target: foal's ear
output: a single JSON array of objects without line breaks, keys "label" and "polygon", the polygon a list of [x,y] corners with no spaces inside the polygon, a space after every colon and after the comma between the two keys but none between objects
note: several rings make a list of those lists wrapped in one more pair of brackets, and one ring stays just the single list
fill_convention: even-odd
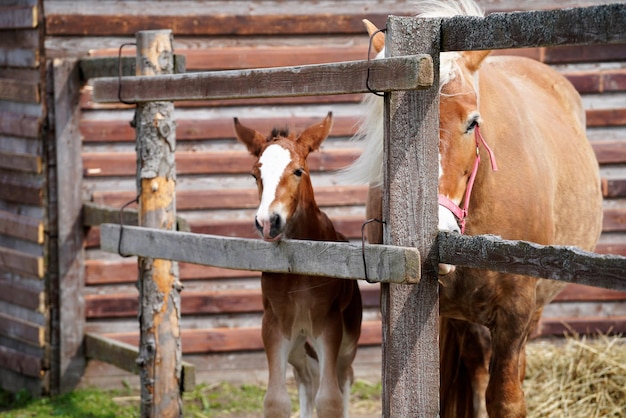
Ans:
[{"label": "foal's ear", "polygon": [[251,154],[257,157],[259,156],[263,146],[266,142],[266,138],[262,134],[257,131],[247,127],[243,125],[239,122],[238,118],[234,117],[234,123],[235,131],[237,139],[245,145]]},{"label": "foal's ear", "polygon": [[467,68],[472,72],[476,72],[484,60],[491,52],[491,50],[482,50],[478,51],[466,51],[461,53],[465,61]]},{"label": "foal's ear", "polygon": [[329,112],[325,119],[320,123],[311,126],[305,129],[298,137],[297,142],[305,147],[308,153],[309,152],[317,150],[329,134],[333,121],[332,116],[332,112]]},{"label": "foal's ear", "polygon": [[378,53],[384,48],[385,42],[385,37],[383,32],[377,32],[378,28],[370,21],[367,19],[363,19],[362,21],[366,27],[367,30],[370,37],[374,36],[372,40],[372,45],[376,53]]}]

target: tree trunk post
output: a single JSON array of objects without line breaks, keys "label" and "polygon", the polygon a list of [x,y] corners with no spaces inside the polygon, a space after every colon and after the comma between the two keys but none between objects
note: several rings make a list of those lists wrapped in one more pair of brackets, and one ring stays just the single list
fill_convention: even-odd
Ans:
[{"label": "tree trunk post", "polygon": [[390,16],[387,22],[386,56],[393,56],[426,53],[433,57],[434,84],[430,89],[389,93],[385,99],[385,159],[383,213],[385,222],[384,243],[417,248],[422,258],[422,273],[420,283],[416,285],[382,284],[381,307],[383,319],[383,417],[439,417],[439,311],[437,261],[437,214],[439,103],[439,20],[430,19],[419,22],[415,19]]},{"label": "tree trunk post", "polygon": [[[139,272],[138,285],[140,300],[139,312],[140,330],[139,363],[141,384],[141,418],[182,417],[182,402],[180,391],[182,356],[180,333],[180,292],[182,287],[179,278],[177,263],[169,260],[138,258]],[[176,179],[175,152],[175,122],[173,116],[174,106],[172,102],[147,102],[137,104],[135,116],[137,163],[137,187],[139,195],[139,226],[175,231],[176,223],[175,188]],[[140,31],[136,34],[137,48],[136,75],[149,76],[174,73],[174,63],[171,30]]]}]

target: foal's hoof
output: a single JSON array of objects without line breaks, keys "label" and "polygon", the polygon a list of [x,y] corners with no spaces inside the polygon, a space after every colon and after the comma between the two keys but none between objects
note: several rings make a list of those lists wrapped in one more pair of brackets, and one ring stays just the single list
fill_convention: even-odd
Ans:
[{"label": "foal's hoof", "polygon": [[455,266],[453,265],[440,263],[438,266],[438,274],[441,275],[446,275],[451,273],[455,271]]}]

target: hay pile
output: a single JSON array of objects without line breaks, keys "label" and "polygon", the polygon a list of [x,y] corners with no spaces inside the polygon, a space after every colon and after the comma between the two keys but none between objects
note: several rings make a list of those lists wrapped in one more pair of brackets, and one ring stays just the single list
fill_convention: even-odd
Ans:
[{"label": "hay pile", "polygon": [[564,340],[538,341],[527,344],[527,365],[524,386],[529,417],[582,417],[586,418],[599,417],[626,417],[626,338],[599,336],[594,338],[586,337],[569,337]]}]

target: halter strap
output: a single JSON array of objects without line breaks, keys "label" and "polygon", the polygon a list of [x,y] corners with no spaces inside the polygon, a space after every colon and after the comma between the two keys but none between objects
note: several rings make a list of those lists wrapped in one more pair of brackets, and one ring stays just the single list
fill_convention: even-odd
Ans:
[{"label": "halter strap", "polygon": [[493,171],[498,171],[495,155],[484,139],[480,132],[479,126],[475,126],[476,158],[467,185],[463,201],[463,206],[461,207],[455,203],[450,199],[442,194],[438,194],[438,204],[446,208],[452,212],[459,221],[461,230],[461,234],[464,234],[471,195],[475,179],[478,169],[480,161],[479,147],[482,144],[487,151],[489,155],[491,166]]}]

